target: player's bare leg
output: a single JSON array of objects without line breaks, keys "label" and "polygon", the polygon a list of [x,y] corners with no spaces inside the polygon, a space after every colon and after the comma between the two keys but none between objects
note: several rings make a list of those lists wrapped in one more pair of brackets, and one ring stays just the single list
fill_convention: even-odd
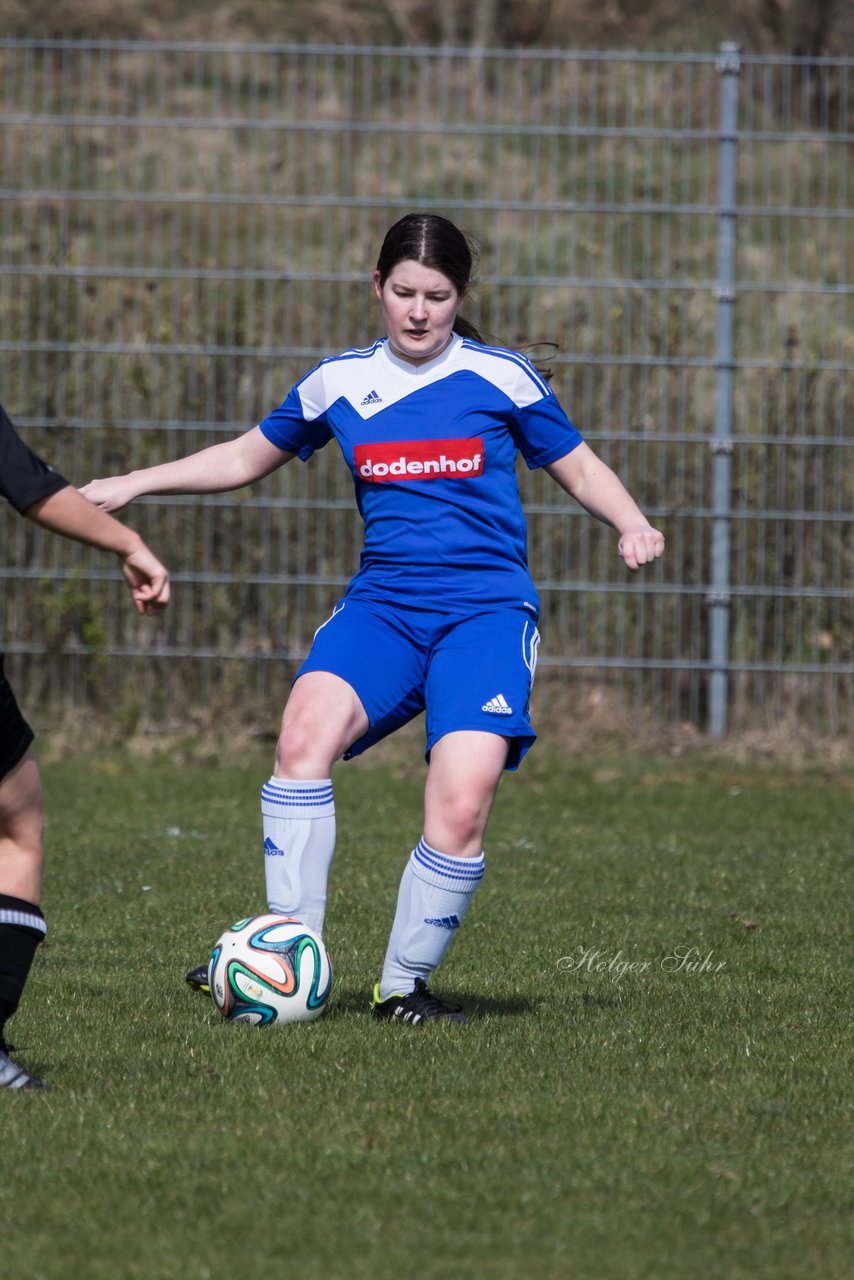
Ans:
[{"label": "player's bare leg", "polygon": [[445,735],[432,748],[425,792],[424,837],[430,845],[451,856],[480,858],[487,823],[507,759],[509,741],[496,734],[478,731],[459,731]]},{"label": "player's bare leg", "polygon": [[24,899],[36,904],[40,903],[43,865],[43,812],[41,783],[33,750],[28,750],[20,761],[0,783],[0,892]]},{"label": "player's bare leg", "polygon": [[[332,766],[368,728],[368,717],[352,687],[333,673],[308,671],[295,682],[283,714],[273,776],[264,784],[261,793],[267,909],[274,914],[294,916],[322,935],[328,874],[335,847],[336,830],[331,775]],[[207,965],[201,965],[186,974],[188,985],[209,994]]]},{"label": "player's bare leg", "polygon": [[0,1088],[39,1088],[41,1083],[8,1056],[4,1035],[5,1025],[17,1009],[37,947],[46,932],[40,907],[43,860],[42,835],[43,824],[41,784],[34,755],[29,749],[22,759],[0,782]]},{"label": "player's bare leg", "polygon": [[284,710],[276,754],[274,777],[299,779],[328,778],[333,765],[368,728],[368,717],[355,691],[341,678],[329,672],[314,671],[305,673],[295,683]]},{"label": "player's bare leg", "polygon": [[273,913],[294,916],[322,935],[328,874],[335,846],[336,832],[331,767],[368,727],[368,718],[353,688],[337,675],[319,671],[307,672],[296,681],[283,716],[273,775],[261,790],[268,908]]},{"label": "player's bare leg", "polygon": [[495,734],[477,731],[460,731],[445,735],[432,749],[425,795],[424,836],[410,857],[401,880],[395,916],[380,982],[375,987],[372,1008],[375,1019],[395,1019],[413,1024],[432,1020],[466,1021],[459,1009],[434,996],[426,982],[442,959],[480,883],[484,870],[483,836],[508,753],[508,740]]}]

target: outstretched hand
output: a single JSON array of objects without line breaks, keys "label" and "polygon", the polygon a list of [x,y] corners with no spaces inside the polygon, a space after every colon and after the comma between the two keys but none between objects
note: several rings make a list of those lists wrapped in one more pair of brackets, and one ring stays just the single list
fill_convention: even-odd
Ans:
[{"label": "outstretched hand", "polygon": [[170,598],[170,583],[168,570],[144,544],[122,559],[122,572],[128,584],[137,611],[141,614],[158,614],[166,608]]},{"label": "outstretched hand", "polygon": [[618,546],[618,550],[628,569],[633,572],[660,557],[664,553],[665,540],[662,533],[648,525],[644,525],[628,529],[622,534]]},{"label": "outstretched hand", "polygon": [[129,503],[136,496],[131,490],[128,476],[116,476],[100,479],[94,479],[78,491],[90,502],[105,512],[111,512],[119,510]]}]

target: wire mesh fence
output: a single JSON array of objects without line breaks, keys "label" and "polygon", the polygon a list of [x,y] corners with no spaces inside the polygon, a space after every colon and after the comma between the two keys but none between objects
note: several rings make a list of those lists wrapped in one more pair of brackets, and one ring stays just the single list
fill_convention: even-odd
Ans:
[{"label": "wire mesh fence", "polygon": [[[541,672],[581,715],[596,707],[666,725],[687,722],[716,733],[800,722],[833,736],[850,730],[854,684],[854,541],[852,241],[852,61],[744,57],[727,45],[718,56],[393,48],[0,40],[0,397],[30,443],[74,482],[159,462],[247,429],[265,415],[318,358],[379,335],[369,279],[385,227],[412,208],[442,211],[481,241],[482,281],[466,305],[483,330],[507,346],[542,343],[568,414],[668,535],[666,559],[636,580],[621,568],[614,535],[575,508],[543,473],[520,474],[533,570],[543,601]],[[74,703],[153,726],[176,723],[201,708],[274,706],[356,565],[361,537],[349,473],[331,449],[232,496],[143,500],[128,516],[174,570],[174,606],[156,626],[131,614],[114,567],[87,550],[49,539],[7,510],[0,514],[3,646],[27,707]]]}]

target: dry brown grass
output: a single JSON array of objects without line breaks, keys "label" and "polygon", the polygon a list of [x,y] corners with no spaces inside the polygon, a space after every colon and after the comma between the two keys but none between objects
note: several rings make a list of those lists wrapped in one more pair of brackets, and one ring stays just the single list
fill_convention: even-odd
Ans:
[{"label": "dry brown grass", "polygon": [[745,50],[764,53],[846,54],[854,43],[854,13],[850,6],[829,4],[821,0],[724,0],[713,6],[686,5],[683,0],[610,0],[605,5],[592,0],[517,0],[511,5],[488,0],[445,0],[444,4],[428,5],[412,0],[223,0],[213,5],[202,0],[128,0],[118,5],[112,0],[0,0],[0,31],[12,37],[80,37],[225,41],[303,41],[349,43],[468,43],[484,30],[490,45],[572,48],[621,48],[704,51],[715,47],[723,40],[737,40]]}]

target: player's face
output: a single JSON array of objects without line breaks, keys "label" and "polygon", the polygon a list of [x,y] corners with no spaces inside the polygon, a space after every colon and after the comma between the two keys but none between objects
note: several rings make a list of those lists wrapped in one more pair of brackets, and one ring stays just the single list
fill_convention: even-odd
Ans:
[{"label": "player's face", "polygon": [[420,364],[437,356],[449,342],[454,322],[462,297],[448,278],[441,272],[410,259],[396,264],[381,286],[378,272],[374,273],[375,290],[381,302],[383,319],[392,349],[400,357],[414,364]]}]

